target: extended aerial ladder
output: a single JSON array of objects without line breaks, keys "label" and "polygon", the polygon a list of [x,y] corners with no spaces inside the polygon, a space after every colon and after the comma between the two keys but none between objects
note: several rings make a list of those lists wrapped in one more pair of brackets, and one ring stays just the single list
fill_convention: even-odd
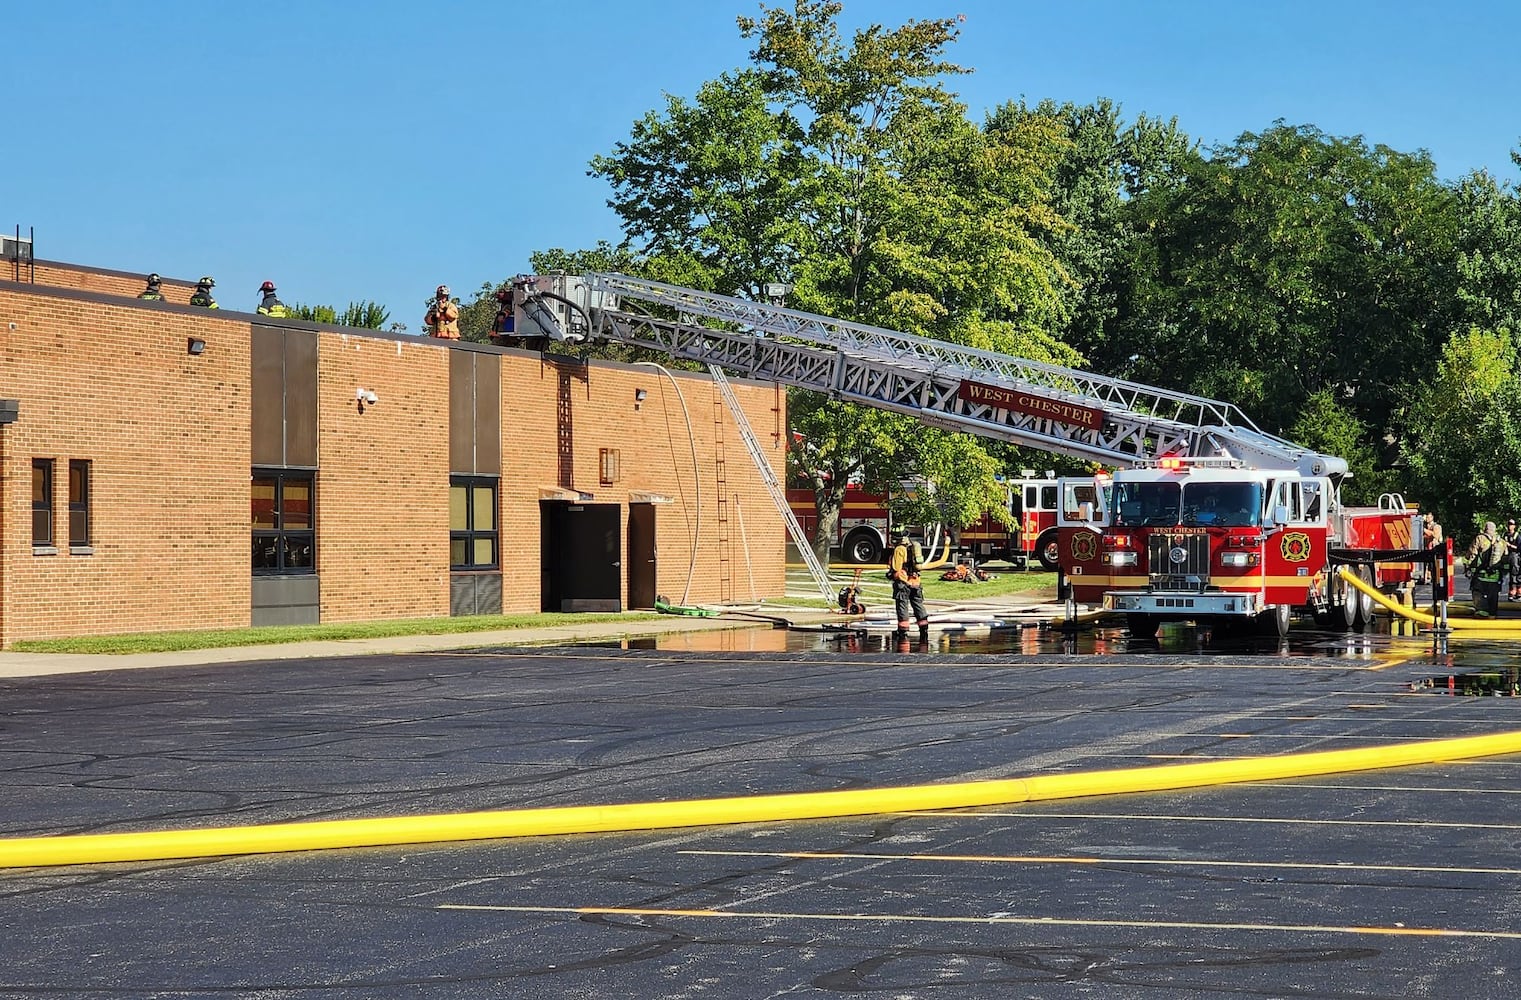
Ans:
[{"label": "extended aerial ladder", "polygon": [[929,425],[1005,441],[1112,466],[1128,466],[1168,456],[1235,458],[1255,468],[1292,470],[1339,481],[1347,471],[1345,460],[1312,451],[1260,430],[1232,403],[729,296],[611,273],[590,273],[583,276],[554,275],[522,280],[517,334],[561,341],[590,337],[650,348],[748,377],[821,392],[839,400],[907,414]]}]

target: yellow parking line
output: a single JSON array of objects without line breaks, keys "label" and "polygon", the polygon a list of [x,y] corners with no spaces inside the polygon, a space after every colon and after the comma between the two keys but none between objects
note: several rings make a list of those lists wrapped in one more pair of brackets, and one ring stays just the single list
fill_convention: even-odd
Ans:
[{"label": "yellow parking line", "polygon": [[1168,858],[1058,856],[1029,856],[820,852],[777,852],[706,850],[689,849],[676,852],[685,855],[772,858],[788,858],[804,860],[849,860],[957,863],[1096,866],[1101,865],[1267,869],[1502,875],[1521,875],[1521,869],[1513,868],[1356,864],[1336,862],[1286,862],[1251,860],[1247,861]]},{"label": "yellow parking line", "polygon": [[441,904],[436,908],[446,910],[582,916],[647,916],[667,918],[687,917],[732,919],[891,923],[1009,924],[1067,927],[1203,930],[1207,931],[1230,930],[1265,932],[1435,937],[1485,938],[1521,940],[1521,933],[1513,931],[1367,925],[1280,924],[1268,923],[1063,918],[996,913],[978,916],[942,916],[915,914],[848,914],[840,913],[582,906],[573,907],[454,904]]}]

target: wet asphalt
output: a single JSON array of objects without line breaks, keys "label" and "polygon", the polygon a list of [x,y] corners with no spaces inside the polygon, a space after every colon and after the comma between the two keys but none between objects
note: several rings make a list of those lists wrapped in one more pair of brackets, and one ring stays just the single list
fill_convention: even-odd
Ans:
[{"label": "wet asphalt", "polygon": [[[910,997],[1515,997],[1521,975],[1521,769],[1511,757],[1396,770],[929,814],[0,872],[0,997]],[[1224,644],[1177,629],[1143,650],[1122,633],[1045,637],[1031,653],[955,645],[946,635],[904,654],[869,636],[853,648],[828,635],[756,630],[753,641],[806,643],[800,649],[497,649],[62,675],[0,681],[0,835],[45,835],[874,787],[1350,748],[1521,729],[1521,698],[1492,695],[1521,657],[1517,643],[1457,643],[1438,654],[1428,639],[1303,633],[1292,645]],[[1445,678],[1496,677],[1489,688]]]}]

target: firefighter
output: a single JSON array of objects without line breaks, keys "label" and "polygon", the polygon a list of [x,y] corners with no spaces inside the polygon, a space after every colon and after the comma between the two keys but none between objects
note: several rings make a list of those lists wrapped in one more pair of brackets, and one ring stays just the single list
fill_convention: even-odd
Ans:
[{"label": "firefighter", "polygon": [[161,276],[155,272],[147,276],[145,289],[136,297],[141,300],[166,301],[161,289]]},{"label": "firefighter", "polygon": [[1512,518],[1508,520],[1503,538],[1508,550],[1506,570],[1509,580],[1507,599],[1511,601],[1521,601],[1521,531],[1518,531],[1516,519]]},{"label": "firefighter", "polygon": [[514,309],[511,290],[505,287],[497,290],[495,297],[498,304],[490,329],[490,336],[493,343],[504,345],[515,339],[515,330]]},{"label": "firefighter", "polygon": [[205,308],[218,309],[219,307],[212,295],[211,290],[215,284],[214,279],[209,276],[203,276],[197,283],[194,291],[189,301],[191,305]]},{"label": "firefighter", "polygon": [[907,637],[911,614],[916,621],[921,639],[928,638],[928,618],[925,606],[920,571],[921,557],[917,546],[906,529],[899,529],[895,534],[898,540],[889,562],[897,620],[896,638],[901,640]]},{"label": "firefighter", "polygon": [[451,300],[449,286],[440,284],[436,289],[434,302],[430,304],[423,320],[430,331],[430,335],[436,338],[456,340],[460,339],[458,324],[460,308]]},{"label": "firefighter", "polygon": [[1495,522],[1485,522],[1484,530],[1475,540],[1469,551],[1467,566],[1475,617],[1484,618],[1498,616],[1499,583],[1508,555],[1508,549],[1503,538],[1498,535]]},{"label": "firefighter", "polygon": [[285,317],[289,315],[288,311],[276,296],[276,287],[272,281],[265,280],[261,285],[259,289],[261,300],[256,309],[258,314],[274,317]]}]

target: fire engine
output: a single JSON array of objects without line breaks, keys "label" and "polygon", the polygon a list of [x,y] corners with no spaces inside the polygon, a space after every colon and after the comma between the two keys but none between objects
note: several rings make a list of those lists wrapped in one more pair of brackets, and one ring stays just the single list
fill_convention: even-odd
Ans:
[{"label": "fire engine", "polygon": [[[1058,570],[1057,500],[1060,486],[1052,473],[1044,479],[1022,478],[1005,482],[1012,525],[1003,525],[990,510],[960,529],[957,546],[980,561],[1001,560],[1024,566],[1035,560],[1047,571]],[[842,560],[852,563],[877,563],[889,549],[890,514],[887,496],[850,486],[846,491],[831,549],[839,552]],[[811,489],[787,489],[787,502],[807,538],[815,537],[817,525],[816,499]]]},{"label": "fire engine", "polygon": [[[1346,584],[1335,572],[1337,564],[1351,565],[1362,580],[1385,590],[1411,582],[1412,562],[1375,562],[1373,550],[1410,550],[1423,531],[1422,517],[1397,494],[1385,494],[1376,507],[1351,507],[1340,504],[1338,476],[1302,474],[1298,469],[1251,468],[1238,459],[1217,457],[1169,457],[1113,472],[1112,476],[1064,480],[1059,529],[1062,567],[1075,600],[1124,615],[1131,635],[1149,637],[1167,620],[1191,620],[1203,623],[1255,623],[1269,633],[1286,634],[1294,609],[1307,609],[1321,627],[1362,631],[1372,615],[1371,598]],[[1335,471],[1333,459],[1320,466]]]},{"label": "fire engine", "polygon": [[[1398,495],[1386,494],[1375,507],[1349,507],[1340,500],[1347,464],[1260,430],[1233,403],[738,298],[617,274],[536,276],[514,285],[517,332],[554,341],[602,338],[707,365],[721,389],[724,371],[823,393],[834,399],[909,415],[928,425],[1075,457],[1115,471],[1103,477],[1069,478],[1057,483],[1055,552],[1049,551],[1049,529],[1023,522],[1022,540],[1058,563],[1075,596],[1123,616],[1142,635],[1166,619],[1248,622],[1282,633],[1298,608],[1325,625],[1358,628],[1370,618],[1372,603],[1340,579],[1338,568],[1351,565],[1365,582],[1387,590],[1410,580],[1411,564],[1382,562],[1391,549],[1412,556],[1424,529],[1420,515]],[[779,486],[767,483],[800,548],[802,533]],[[744,438],[764,477],[770,468],[751,436]],[[812,561],[809,566],[827,597],[827,574]]]}]

